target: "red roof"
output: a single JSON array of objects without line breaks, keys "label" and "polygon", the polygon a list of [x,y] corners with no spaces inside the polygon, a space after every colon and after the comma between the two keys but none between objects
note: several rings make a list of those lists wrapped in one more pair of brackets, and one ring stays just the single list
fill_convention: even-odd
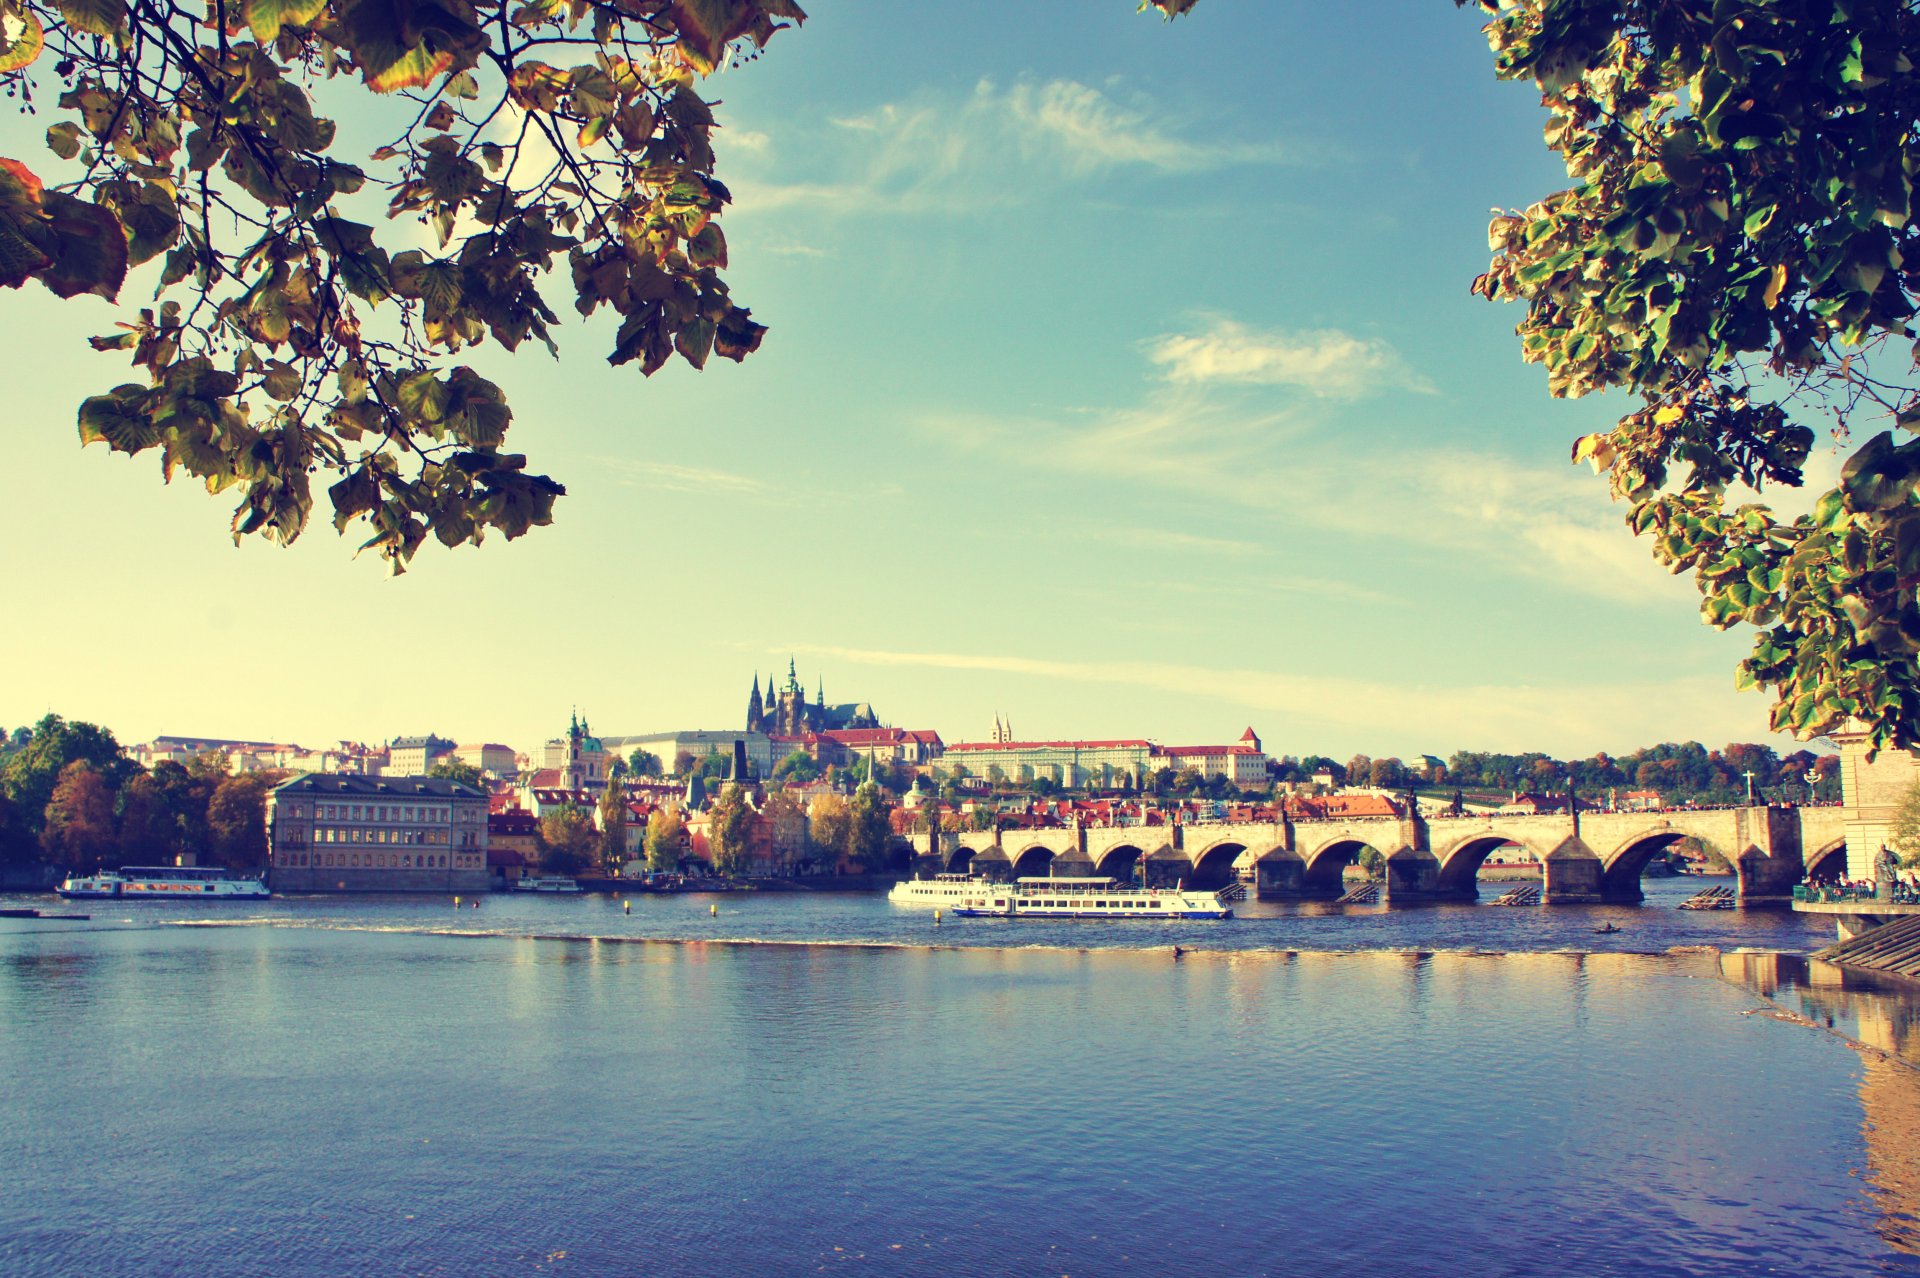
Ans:
[{"label": "red roof", "polygon": [[1243,742],[1252,742],[1257,743],[1259,739],[1253,728],[1250,725],[1240,739]]},{"label": "red roof", "polygon": [[525,784],[533,788],[554,788],[560,785],[562,773],[560,769],[544,768],[535,770]]},{"label": "red roof", "polygon": [[490,814],[488,820],[489,835],[531,835],[539,830],[539,822],[532,814],[517,810]]},{"label": "red roof", "polygon": [[1176,756],[1199,755],[1251,755],[1260,753],[1251,747],[1243,745],[1185,746],[1180,747],[1166,746],[1156,747],[1154,752],[1159,755]]},{"label": "red roof", "polygon": [[866,729],[825,730],[819,735],[843,746],[894,744],[906,738],[906,734],[897,728],[872,728]]},{"label": "red roof", "polygon": [[1117,739],[1113,740],[1082,740],[972,743],[957,743],[946,748],[948,753],[964,751],[1009,751],[1046,748],[1063,749],[1140,748],[1152,749],[1151,743],[1143,739]]}]

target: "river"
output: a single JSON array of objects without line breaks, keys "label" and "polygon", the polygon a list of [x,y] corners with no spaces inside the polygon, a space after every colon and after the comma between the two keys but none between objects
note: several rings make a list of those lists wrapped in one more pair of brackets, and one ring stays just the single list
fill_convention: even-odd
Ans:
[{"label": "river", "polygon": [[1918,1000],[1797,957],[1829,940],[1831,925],[1776,912],[1681,913],[1671,907],[1693,885],[1651,881],[1643,907],[1359,911],[1249,904],[1226,923],[934,921],[870,896],[772,893],[632,899],[488,897],[477,911],[437,898],[290,899],[182,914],[179,905],[72,903],[90,923],[0,921],[0,1270],[9,1275],[497,1274],[1520,1275],[1920,1274]]}]

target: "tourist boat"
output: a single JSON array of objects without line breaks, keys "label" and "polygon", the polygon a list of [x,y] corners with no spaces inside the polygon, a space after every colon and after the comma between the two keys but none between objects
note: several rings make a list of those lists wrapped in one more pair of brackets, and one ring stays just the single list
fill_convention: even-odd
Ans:
[{"label": "tourist boat", "polygon": [[103,870],[89,876],[76,876],[65,879],[55,891],[60,897],[72,899],[187,899],[198,900],[237,899],[256,900],[270,897],[271,891],[261,879],[240,877],[221,867],[124,867],[117,871]]},{"label": "tourist boat", "polygon": [[953,906],[953,914],[962,917],[1143,918],[1228,919],[1233,913],[1216,892],[1121,885],[1110,877],[1035,877],[1018,879],[1014,884],[979,885]]},{"label": "tourist boat", "polygon": [[576,879],[560,876],[542,876],[538,877],[522,877],[515,885],[515,890],[523,892],[552,893],[577,893],[582,891]]},{"label": "tourist boat", "polygon": [[942,873],[927,879],[906,880],[895,884],[888,894],[888,901],[898,905],[945,907],[956,905],[965,898],[978,895],[993,886],[992,881],[984,877],[952,873]]}]

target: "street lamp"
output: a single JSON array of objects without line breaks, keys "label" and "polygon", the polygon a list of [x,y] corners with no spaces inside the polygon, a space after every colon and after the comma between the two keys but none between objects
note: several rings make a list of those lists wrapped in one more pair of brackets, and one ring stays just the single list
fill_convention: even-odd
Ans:
[{"label": "street lamp", "polygon": [[1803,774],[1808,787],[1808,800],[1809,804],[1813,803],[1815,796],[1815,787],[1820,775],[1817,768],[1809,767]]}]

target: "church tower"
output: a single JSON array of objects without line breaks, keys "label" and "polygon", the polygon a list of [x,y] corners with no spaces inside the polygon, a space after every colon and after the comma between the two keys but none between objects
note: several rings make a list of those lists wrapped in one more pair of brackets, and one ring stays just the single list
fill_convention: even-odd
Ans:
[{"label": "church tower", "polygon": [[751,732],[765,731],[765,717],[758,680],[757,671],[755,674],[746,717],[745,730]]}]

